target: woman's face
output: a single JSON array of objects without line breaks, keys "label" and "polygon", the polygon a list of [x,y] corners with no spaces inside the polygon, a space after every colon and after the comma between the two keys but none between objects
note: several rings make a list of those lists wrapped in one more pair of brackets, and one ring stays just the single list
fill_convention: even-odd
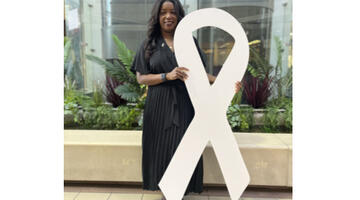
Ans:
[{"label": "woman's face", "polygon": [[169,33],[173,33],[175,30],[177,23],[178,23],[176,14],[173,3],[169,2],[170,1],[165,1],[162,5],[160,10],[159,17],[159,22],[161,27],[161,31],[164,32]]}]

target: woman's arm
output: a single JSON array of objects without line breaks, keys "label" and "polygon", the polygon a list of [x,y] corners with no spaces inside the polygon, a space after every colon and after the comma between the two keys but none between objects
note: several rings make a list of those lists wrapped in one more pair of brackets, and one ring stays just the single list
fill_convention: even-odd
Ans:
[{"label": "woman's arm", "polygon": [[[160,84],[161,83],[165,81],[162,78],[162,74],[149,74],[143,75],[138,72],[136,72],[136,74],[137,80],[139,84],[144,84],[149,86],[154,85]],[[188,76],[186,76],[188,75],[184,72],[189,70],[188,69],[184,67],[175,67],[171,72],[167,73],[166,74],[166,80],[173,80],[180,79],[184,81]]]},{"label": "woman's arm", "polygon": [[160,74],[149,74],[143,75],[138,72],[136,72],[136,77],[139,84],[144,84],[149,86],[154,85],[155,85],[159,84],[163,82],[162,77],[162,75]]},{"label": "woman's arm", "polygon": [[[144,84],[149,86],[154,85],[160,84],[160,83],[164,82],[164,81],[161,74],[151,74],[141,75],[138,71],[136,74],[137,80],[139,84]],[[184,81],[188,76],[187,75],[184,71],[188,71],[188,69],[184,67],[176,67],[172,72],[168,73],[166,73],[166,80],[171,80],[180,79]],[[235,93],[239,92],[242,86],[240,82],[238,80],[235,84]],[[216,78],[216,77],[210,74],[207,74],[209,81],[212,85],[215,82]]]}]

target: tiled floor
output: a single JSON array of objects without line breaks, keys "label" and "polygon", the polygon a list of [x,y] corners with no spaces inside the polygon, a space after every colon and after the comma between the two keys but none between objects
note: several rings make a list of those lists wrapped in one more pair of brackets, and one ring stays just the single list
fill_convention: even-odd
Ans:
[{"label": "tiled floor", "polygon": [[[145,191],[140,188],[136,187],[118,187],[76,186],[65,186],[64,200],[160,200],[162,196],[159,191]],[[290,200],[292,195],[292,191],[276,191],[278,192],[271,191],[251,190],[247,190],[242,194],[241,200]],[[208,188],[210,189],[204,189],[204,192],[200,194],[191,193],[183,198],[185,200],[231,200],[227,191],[226,188],[218,189]]]}]

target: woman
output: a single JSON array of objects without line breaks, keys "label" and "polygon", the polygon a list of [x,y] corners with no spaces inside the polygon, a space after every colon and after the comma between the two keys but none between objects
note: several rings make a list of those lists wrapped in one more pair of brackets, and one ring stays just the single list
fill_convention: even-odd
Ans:
[{"label": "woman", "polygon": [[[145,105],[143,125],[142,146],[142,165],[143,189],[148,190],[159,190],[158,185],[174,153],[194,115],[194,110],[184,82],[188,76],[186,67],[178,67],[173,50],[173,38],[176,27],[179,22],[184,16],[184,11],[182,6],[178,0],[158,0],[154,4],[148,26],[147,37],[138,50],[133,61],[132,70],[136,75],[138,83],[148,85],[148,92]],[[186,195],[190,192],[201,193],[203,190],[203,159],[201,157],[193,174],[185,193]],[[198,45],[195,39],[195,41],[205,67],[205,58]],[[214,82],[216,77],[208,74],[210,83]],[[237,91],[241,88],[238,81],[235,86]]]}]

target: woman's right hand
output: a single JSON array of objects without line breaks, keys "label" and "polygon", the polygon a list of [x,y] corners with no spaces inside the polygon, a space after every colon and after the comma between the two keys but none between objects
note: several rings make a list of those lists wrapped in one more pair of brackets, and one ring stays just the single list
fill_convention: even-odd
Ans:
[{"label": "woman's right hand", "polygon": [[175,67],[172,71],[166,74],[166,79],[169,80],[174,80],[179,79],[183,81],[187,79],[188,78],[188,74],[187,76],[186,71],[190,71],[187,68],[183,67]]}]

